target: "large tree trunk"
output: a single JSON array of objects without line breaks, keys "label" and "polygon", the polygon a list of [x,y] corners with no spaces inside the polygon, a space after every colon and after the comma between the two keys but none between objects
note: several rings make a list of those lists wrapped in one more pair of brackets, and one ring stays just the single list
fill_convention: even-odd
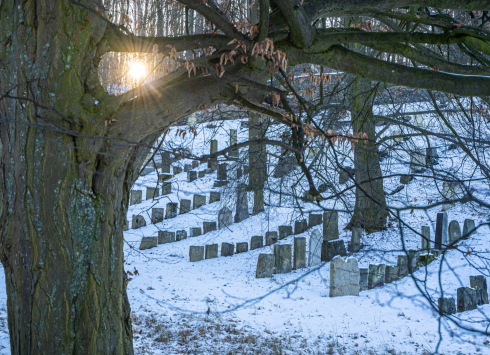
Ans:
[{"label": "large tree trunk", "polygon": [[359,141],[355,146],[354,151],[354,160],[356,191],[356,196],[354,213],[347,227],[347,228],[356,227],[364,228],[369,233],[386,229],[386,223],[387,213],[385,196],[383,186],[383,182],[375,137],[376,133],[372,107],[374,100],[374,96],[370,80],[357,77],[351,83],[349,95],[349,99],[351,111],[351,121],[354,134],[361,132],[368,134],[368,140],[366,146],[364,140]]}]

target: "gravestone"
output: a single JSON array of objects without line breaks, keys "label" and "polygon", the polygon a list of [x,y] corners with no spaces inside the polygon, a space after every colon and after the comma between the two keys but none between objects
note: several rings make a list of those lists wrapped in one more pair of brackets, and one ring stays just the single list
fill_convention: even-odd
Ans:
[{"label": "gravestone", "polygon": [[194,262],[204,260],[204,246],[190,246],[189,249],[189,258],[190,262]]},{"label": "gravestone", "polygon": [[405,255],[398,255],[397,260],[397,265],[399,269],[399,276],[400,278],[404,277],[408,275],[408,257]]},{"label": "gravestone", "polygon": [[329,211],[324,213],[323,214],[323,235],[324,241],[334,240],[339,238],[338,219],[338,212],[336,211]]},{"label": "gravestone", "polygon": [[171,194],[171,186],[172,186],[171,182],[163,182],[162,187],[162,195],[166,195]]},{"label": "gravestone", "polygon": [[259,254],[256,271],[256,278],[265,278],[272,277],[273,275],[275,260],[275,255],[271,254]]},{"label": "gravestone", "polygon": [[441,250],[446,247],[448,240],[448,234],[447,236],[448,228],[448,217],[446,212],[441,212],[437,214],[435,236],[434,249],[439,250]]},{"label": "gravestone", "polygon": [[410,153],[410,171],[413,173],[418,173],[423,172],[426,164],[425,158],[425,154],[424,150],[420,149],[415,149],[414,151]]},{"label": "gravestone", "polygon": [[476,303],[476,290],[473,289],[468,287],[461,287],[457,289],[457,312],[462,312],[476,309],[477,304]]},{"label": "gravestone", "polygon": [[190,211],[191,209],[191,200],[183,199],[181,199],[180,202],[180,214],[184,214]]},{"label": "gravestone", "polygon": [[430,236],[430,227],[428,226],[422,226],[421,229],[421,250],[426,252],[430,251],[430,243],[431,245]]},{"label": "gravestone", "polygon": [[158,231],[158,244],[163,244],[172,243],[176,241],[176,239],[175,232],[165,231]]},{"label": "gravestone", "polygon": [[216,140],[211,140],[210,145],[210,154],[213,154],[217,152],[218,150],[218,141]]},{"label": "gravestone", "polygon": [[220,201],[221,195],[221,194],[222,193],[218,192],[211,191],[210,193],[210,197],[209,202],[210,204],[216,202]]},{"label": "gravestone", "polygon": [[229,226],[233,224],[233,220],[232,211],[227,207],[223,207],[218,213],[218,229],[221,229]]},{"label": "gravestone", "polygon": [[455,242],[457,242],[460,238],[461,240],[461,230],[459,222],[455,220],[453,220],[449,223],[448,230],[448,244],[450,245]]},{"label": "gravestone", "polygon": [[173,175],[176,175],[182,173],[182,167],[177,166],[173,166]]},{"label": "gravestone", "polygon": [[143,216],[139,215],[133,215],[132,218],[132,223],[131,228],[133,229],[137,229],[146,226],[146,222]]},{"label": "gravestone", "polygon": [[397,280],[398,280],[399,268],[400,267],[396,266],[386,265],[385,272],[385,283],[391,283]]},{"label": "gravestone", "polygon": [[161,182],[163,182],[170,179],[171,177],[172,179],[172,175],[168,174],[158,174],[158,180]]},{"label": "gravestone", "polygon": [[291,245],[285,244],[287,245],[278,245],[274,245],[274,250],[275,264],[274,273],[278,274],[283,273],[287,273],[291,272],[291,262],[292,250]]},{"label": "gravestone", "polygon": [[190,164],[185,164],[184,167],[184,172],[188,172],[191,171],[192,167],[192,165]]},{"label": "gravestone", "polygon": [[157,237],[143,237],[141,241],[139,249],[142,250],[144,250],[152,248],[157,246]]},{"label": "gravestone", "polygon": [[263,246],[263,237],[261,236],[253,236],[251,237],[250,250],[253,250],[264,247]]},{"label": "gravestone", "polygon": [[265,235],[265,245],[268,246],[275,244],[278,240],[278,235],[276,231],[267,231]]},{"label": "gravestone", "polygon": [[138,204],[142,202],[142,190],[134,190],[132,191],[131,192],[130,205],[133,205]]},{"label": "gravestone", "polygon": [[292,226],[287,226],[283,225],[278,227],[278,237],[280,241],[288,236],[293,235],[293,233]]},{"label": "gravestone", "polygon": [[420,251],[416,250],[410,249],[408,252],[408,272],[411,274],[416,271],[418,270],[419,252]]},{"label": "gravestone", "polygon": [[360,280],[359,285],[360,291],[364,291],[369,289],[368,286],[368,268],[361,268],[359,269],[360,275]]},{"label": "gravestone", "polygon": [[204,195],[198,195],[194,194],[193,197],[193,209],[196,209],[206,204],[206,196]]},{"label": "gravestone", "polygon": [[152,208],[151,213],[151,223],[153,224],[158,223],[163,221],[164,217],[164,209],[162,208]]},{"label": "gravestone", "polygon": [[307,222],[306,220],[298,220],[300,221],[295,221],[294,233],[295,235],[300,234],[304,232],[308,229]]},{"label": "gravestone", "polygon": [[308,258],[310,268],[311,267],[317,265],[321,263],[321,257],[323,238],[320,231],[318,230],[314,230],[310,235],[309,249],[309,253]]},{"label": "gravestone", "polygon": [[248,243],[246,242],[241,242],[236,244],[236,254],[247,252],[248,252]]},{"label": "gravestone", "polygon": [[205,176],[206,171],[205,170],[201,170],[199,171],[198,172],[198,178],[201,178]]},{"label": "gravestone", "polygon": [[322,224],[322,214],[314,214],[310,213],[309,215],[308,222],[308,228],[310,228],[314,226]]},{"label": "gravestone", "polygon": [[152,199],[159,196],[159,189],[157,188],[147,188],[146,191],[146,200]]},{"label": "gravestone", "polygon": [[426,148],[426,165],[429,166],[436,165],[438,164],[437,160],[439,157],[437,152],[437,148]]},{"label": "gravestone", "polygon": [[203,234],[205,234],[209,232],[214,231],[217,229],[217,225],[216,222],[203,222]]},{"label": "gravestone", "polygon": [[193,169],[197,168],[200,164],[200,162],[196,160],[195,160],[191,162],[192,169]]},{"label": "gravestone", "polygon": [[218,256],[218,244],[212,244],[210,245],[206,245],[205,248],[205,259],[217,258]]},{"label": "gravestone", "polygon": [[306,238],[304,237],[297,237],[295,238],[294,239],[294,244],[293,265],[293,269],[297,270],[298,269],[307,267],[306,266]]},{"label": "gravestone", "polygon": [[340,240],[328,241],[323,241],[322,246],[321,261],[331,261],[334,257],[338,255],[341,256],[347,256],[345,245],[343,240],[339,239]]},{"label": "gravestone", "polygon": [[369,266],[368,285],[368,289],[371,289],[384,286],[385,276],[385,265],[383,264],[376,265],[370,264]]},{"label": "gravestone", "polygon": [[229,243],[223,242],[221,246],[221,256],[232,256],[234,253],[234,245],[233,243]]},{"label": "gravestone", "polygon": [[161,155],[161,165],[162,173],[170,174],[170,167],[172,162],[172,158],[170,156],[170,152],[163,152]]},{"label": "gravestone", "polygon": [[187,232],[184,230],[178,230],[180,231],[176,231],[176,241],[180,241],[186,239],[187,239]]},{"label": "gravestone", "polygon": [[479,276],[470,276],[470,287],[476,290],[476,301],[477,305],[489,304],[488,295],[488,289],[487,284],[486,277],[482,275],[477,275]]},{"label": "gravestone", "polygon": [[351,240],[350,244],[348,246],[349,252],[354,253],[358,252],[361,248],[361,243],[362,229],[357,227],[352,227],[352,231]]},{"label": "gravestone", "polygon": [[[229,145],[232,146],[236,144],[237,144],[238,139],[237,134],[237,130],[235,129],[230,129],[230,136]],[[228,153],[228,155],[232,158],[238,158],[239,154],[239,150],[237,149],[235,149]]]},{"label": "gravestone", "polygon": [[192,182],[197,179],[197,172],[193,170],[189,170],[188,172],[187,170],[187,182]]},{"label": "gravestone", "polygon": [[208,159],[207,166],[208,168],[205,170],[206,174],[209,174],[217,170],[218,166],[218,160],[214,159],[210,159],[209,161]]},{"label": "gravestone", "polygon": [[438,299],[438,303],[439,315],[448,315],[455,314],[456,312],[456,307],[454,298],[450,297],[452,298],[440,298]]},{"label": "gravestone", "polygon": [[465,239],[469,237],[471,232],[474,230],[475,230],[475,224],[474,220],[470,219],[465,219],[463,227],[463,236]]},{"label": "gravestone", "polygon": [[201,227],[191,227],[189,230],[189,236],[192,237],[196,237],[202,235],[202,231]]},{"label": "gravestone", "polygon": [[248,218],[249,218],[248,207],[248,203],[247,192],[245,186],[242,184],[240,184],[237,189],[237,193],[236,212],[234,217],[234,221],[235,223],[239,223],[244,220]]},{"label": "gravestone", "polygon": [[218,165],[217,174],[217,180],[226,181],[227,179],[227,164],[225,163]]},{"label": "gravestone", "polygon": [[360,274],[357,260],[354,258],[348,258],[346,262],[342,257],[336,257],[330,264],[330,282],[329,295],[330,297],[353,296],[359,296],[360,286]]},{"label": "gravestone", "polygon": [[178,207],[177,203],[173,203],[169,202],[171,203],[167,203],[166,208],[166,212],[165,219],[169,219],[174,218],[177,216],[178,212]]}]

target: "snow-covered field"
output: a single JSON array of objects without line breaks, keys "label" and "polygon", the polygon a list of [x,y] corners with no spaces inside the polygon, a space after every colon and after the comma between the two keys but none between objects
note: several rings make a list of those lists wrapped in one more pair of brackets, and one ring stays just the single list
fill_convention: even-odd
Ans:
[{"label": "snow-covered field", "polygon": [[[484,225],[469,239],[410,276],[380,288],[361,292],[359,297],[329,298],[329,263],[276,275],[269,279],[255,279],[255,271],[258,254],[274,252],[271,246],[228,257],[222,257],[189,263],[189,245],[250,242],[250,237],[277,230],[278,225],[290,225],[312,212],[321,213],[322,208],[334,208],[343,211],[353,202],[353,194],[347,191],[343,205],[334,205],[337,200],[325,200],[319,205],[294,200],[291,196],[282,196],[280,206],[278,192],[282,184],[284,193],[293,183],[299,188],[306,186],[305,178],[297,183],[298,171],[284,180],[269,178],[270,191],[265,192],[265,211],[229,227],[192,238],[140,251],[139,244],[143,236],[156,236],[159,230],[173,231],[201,226],[203,221],[217,221],[218,210],[226,205],[235,212],[233,204],[235,197],[232,186],[213,189],[216,172],[190,183],[186,182],[186,172],[172,178],[172,194],[129,207],[128,220],[131,225],[131,215],[142,214],[148,226],[125,232],[125,269],[131,279],[128,285],[128,295],[131,302],[135,348],[137,354],[433,354],[437,348],[439,354],[490,354],[490,337],[471,330],[485,331],[490,324],[490,305],[480,306],[475,310],[457,314],[449,318],[439,316],[433,305],[444,291],[444,297],[456,297],[456,288],[469,285],[469,276],[483,274],[488,276],[489,228]],[[357,259],[361,268],[377,262],[396,266],[397,255],[403,254],[402,237],[406,249],[420,249],[420,236],[413,233],[428,224],[434,237],[436,216],[442,206],[426,210],[415,207],[442,200],[440,193],[442,182],[435,182],[427,172],[425,176],[418,176],[399,193],[387,197],[387,205],[407,209],[400,212],[402,228],[393,217],[386,231],[363,236],[364,248],[358,253],[350,255]],[[196,138],[174,136],[178,127],[174,127],[167,136],[164,147],[188,147],[196,157],[209,151],[209,139],[219,140],[219,150],[227,147],[229,128],[238,129],[238,142],[248,139],[248,130],[240,128],[240,121],[226,121],[211,129],[200,123]],[[222,200],[156,224],[150,224],[151,207],[164,207],[169,202],[192,198],[193,194],[209,195],[210,191],[222,191]],[[438,146],[441,159],[437,169],[456,175],[463,175],[473,167],[461,150],[448,150],[437,140],[431,138],[431,145]],[[489,212],[471,204],[457,204],[447,211],[450,220],[456,220],[463,226],[464,218],[473,218],[477,226],[488,222]],[[9,354],[4,274],[0,273],[0,346],[0,354]],[[381,163],[384,173],[408,173],[408,153],[397,150]],[[143,201],[146,187],[157,187],[157,172],[137,179],[133,190],[143,190]],[[343,230],[350,218],[349,213],[339,212],[340,237],[347,243],[350,239],[350,232]],[[488,200],[488,183],[478,182],[472,185],[479,197]],[[385,191],[390,192],[400,185],[398,177],[384,180]],[[427,141],[419,137],[402,144],[412,147],[427,147]],[[272,138],[280,135],[281,127],[271,126],[268,136]],[[297,236],[308,238],[312,231],[323,227],[316,226]],[[291,245],[295,236],[290,236],[278,243]],[[426,114],[424,124],[434,129],[431,118]],[[181,160],[173,165],[187,165],[191,160]],[[249,205],[252,212],[253,194],[249,193]],[[345,147],[346,156],[351,155],[349,147]],[[195,170],[204,170],[207,165],[203,164]],[[328,179],[333,170],[327,170],[325,174]],[[236,174],[231,164],[229,175]],[[323,196],[335,193],[328,189]],[[406,112],[417,109],[406,106]],[[298,202],[302,209],[293,208]],[[337,174],[330,180],[338,181]],[[390,135],[394,128],[384,133]]]}]

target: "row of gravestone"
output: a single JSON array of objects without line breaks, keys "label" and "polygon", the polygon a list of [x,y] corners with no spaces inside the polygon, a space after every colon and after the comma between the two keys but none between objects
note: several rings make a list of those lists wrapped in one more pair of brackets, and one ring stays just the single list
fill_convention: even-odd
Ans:
[{"label": "row of gravestone", "polygon": [[[191,200],[181,199],[179,209],[178,203],[168,202],[165,209],[161,208],[151,208],[151,215],[150,219],[152,224],[158,223],[166,219],[171,219],[176,217],[180,214],[184,214],[191,211]],[[206,204],[207,197],[204,195],[193,194],[192,209],[196,209]],[[144,217],[140,215],[133,215],[132,220],[131,229],[137,229],[146,226],[146,221]],[[221,200],[221,193],[212,191],[210,194],[209,202],[210,204]],[[124,227],[127,231],[128,226]]]},{"label": "row of gravestone", "polygon": [[461,287],[457,289],[457,304],[453,297],[447,298],[442,297],[438,299],[438,307],[440,315],[450,315],[458,312],[462,312],[476,309],[478,306],[489,303],[488,296],[488,290],[486,277],[482,275],[470,276],[470,287]]},{"label": "row of gravestone", "polygon": [[453,247],[457,241],[468,238],[471,233],[475,230],[475,222],[471,219],[465,219],[463,226],[463,232],[461,232],[461,228],[459,222],[453,219],[448,225],[448,216],[446,212],[441,212],[437,214],[435,236],[434,240],[431,240],[430,231],[430,226],[422,226],[421,231],[421,249],[428,252],[431,248],[431,243],[434,242],[434,249],[439,250],[445,249],[449,247]]}]

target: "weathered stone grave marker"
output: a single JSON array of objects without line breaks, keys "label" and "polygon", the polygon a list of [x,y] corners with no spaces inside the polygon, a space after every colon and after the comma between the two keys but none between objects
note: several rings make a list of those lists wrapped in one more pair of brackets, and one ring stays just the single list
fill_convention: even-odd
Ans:
[{"label": "weathered stone grave marker", "polygon": [[368,268],[361,268],[359,269],[360,275],[360,291],[364,291],[369,289],[368,286],[368,276],[369,272]]},{"label": "weathered stone grave marker", "polygon": [[456,307],[454,298],[450,297],[452,298],[440,298],[438,299],[438,303],[439,315],[448,315],[455,314],[456,312]]},{"label": "weathered stone grave marker", "polygon": [[397,265],[399,269],[399,277],[402,278],[408,275],[408,257],[405,255],[398,255],[397,260]]},{"label": "weathered stone grave marker", "polygon": [[130,205],[133,205],[138,204],[142,202],[142,190],[134,190],[132,191],[131,192]]},{"label": "weathered stone grave marker", "polygon": [[165,219],[171,219],[177,217],[178,207],[177,203],[168,202],[166,206],[166,212]]},{"label": "weathered stone grave marker", "polygon": [[184,230],[180,230],[176,231],[176,241],[180,241],[186,239],[187,239],[187,232]]},{"label": "weathered stone grave marker", "polygon": [[362,229],[357,227],[353,227],[352,230],[351,241],[349,245],[348,246],[349,252],[354,253],[360,251],[361,247],[361,243]]},{"label": "weathered stone grave marker", "polygon": [[338,212],[336,211],[329,211],[323,213],[323,235],[324,241],[334,240],[339,238],[338,219]]},{"label": "weathered stone grave marker", "polygon": [[143,237],[141,241],[139,249],[142,250],[144,250],[152,248],[157,246],[157,237]]},{"label": "weathered stone grave marker", "polygon": [[229,243],[223,242],[221,246],[221,256],[232,256],[234,253],[234,245],[233,243]]},{"label": "weathered stone grave marker", "polygon": [[307,229],[307,221],[305,220],[298,220],[300,221],[295,221],[295,223],[294,234],[297,235],[302,233],[306,231]]},{"label": "weathered stone grave marker", "polygon": [[235,223],[239,223],[244,220],[248,218],[249,218],[248,205],[248,201],[247,192],[245,186],[242,184],[240,184],[237,189],[237,193],[236,212],[234,217],[234,221]]},{"label": "weathered stone grave marker", "polygon": [[216,222],[203,222],[203,234],[205,234],[209,232],[214,231],[217,229],[217,225]]},{"label": "weathered stone grave marker", "polygon": [[193,197],[193,209],[196,209],[206,204],[206,196],[204,195],[200,195],[194,194]]},{"label": "weathered stone grave marker", "polygon": [[310,213],[309,215],[308,222],[308,228],[310,228],[314,226],[322,224],[323,218],[322,219],[322,214],[314,214]]},{"label": "weathered stone grave marker", "polygon": [[287,226],[283,225],[278,227],[278,234],[279,240],[281,240],[293,234],[292,226]]},{"label": "weathered stone grave marker", "polygon": [[175,232],[167,231],[158,231],[158,244],[163,244],[172,243],[176,241],[176,239]]},{"label": "weathered stone grave marker", "polygon": [[257,265],[256,274],[256,278],[268,278],[273,276],[274,267],[275,263],[275,255],[271,254],[259,254]]},{"label": "weathered stone grave marker", "polygon": [[184,214],[189,212],[191,209],[191,200],[183,199],[181,199],[180,202],[180,214]]},{"label": "weathered stone grave marker", "polygon": [[261,236],[253,236],[251,237],[250,250],[253,250],[264,247],[263,246],[263,237]]},{"label": "weathered stone grave marker", "polygon": [[274,273],[278,274],[283,273],[287,273],[291,272],[291,263],[292,249],[290,244],[282,245],[278,245],[274,245],[274,250],[275,264]]},{"label": "weathered stone grave marker", "polygon": [[236,244],[236,254],[247,252],[248,252],[248,243],[246,242],[240,242]]},{"label": "weathered stone grave marker", "polygon": [[307,267],[306,266],[306,238],[304,237],[297,237],[295,238],[294,239],[294,244],[293,265],[293,269],[297,270],[298,269]]},{"label": "weathered stone grave marker", "polygon": [[347,254],[345,246],[344,241],[339,239],[340,240],[328,241],[323,241],[322,246],[321,260],[324,261],[331,261],[334,257],[338,255],[341,256],[347,256]]},{"label": "weathered stone grave marker", "polygon": [[212,191],[210,193],[210,197],[209,202],[210,204],[216,202],[220,201],[221,197],[221,193],[220,192],[216,192]]},{"label": "weathered stone grave marker", "polygon": [[448,244],[456,243],[457,241],[461,239],[461,230],[459,222],[455,220],[453,220],[449,223],[448,230]]},{"label": "weathered stone grave marker", "polygon": [[330,297],[353,296],[359,296],[360,286],[360,273],[357,260],[354,258],[349,258],[345,261],[340,257],[335,257],[330,264],[330,282],[329,295]]},{"label": "weathered stone grave marker", "polygon": [[396,266],[386,265],[385,272],[385,282],[386,284],[391,283],[397,280],[398,280],[399,268],[400,267]]},{"label": "weathered stone grave marker", "polygon": [[190,246],[189,251],[189,258],[190,262],[193,262],[200,261],[204,259],[204,246]]},{"label": "weathered stone grave marker", "polygon": [[139,215],[133,215],[132,218],[132,223],[131,227],[132,229],[136,229],[147,226],[146,225],[146,222],[143,216]]},{"label": "weathered stone grave marker", "polygon": [[322,249],[323,237],[320,231],[316,230],[315,230],[310,234],[309,253],[308,260],[310,268],[311,267],[317,265],[321,263],[321,255]]},{"label": "weathered stone grave marker", "polygon": [[465,219],[463,229],[463,236],[465,239],[469,237],[472,231],[475,230],[475,224],[474,220],[470,219]]},{"label": "weathered stone grave marker", "polygon": [[157,188],[147,188],[146,191],[146,200],[153,199],[159,196],[159,189]]},{"label": "weathered stone grave marker", "polygon": [[192,237],[196,237],[202,235],[202,231],[201,227],[191,227],[189,230],[189,236]]},{"label": "weathered stone grave marker", "polygon": [[158,223],[163,221],[164,217],[164,209],[162,208],[152,208],[151,213],[151,223],[153,224]]},{"label": "weathered stone grave marker", "polygon": [[422,226],[421,229],[421,250],[426,252],[430,251],[431,248],[430,247],[431,242],[430,237],[430,227],[428,226]]},{"label": "weathered stone grave marker", "polygon": [[275,244],[278,240],[278,235],[276,231],[267,231],[265,235],[265,245],[268,246]]},{"label": "weathered stone grave marker", "polygon": [[477,305],[489,304],[488,295],[488,289],[487,284],[486,277],[482,275],[477,275],[479,276],[470,276],[470,284],[471,288],[475,289],[476,295],[476,301]]},{"label": "weathered stone grave marker", "polygon": [[224,207],[219,210],[218,215],[218,229],[221,229],[229,226],[233,224],[233,217],[232,212],[228,207]]},{"label": "weathered stone grave marker", "polygon": [[172,193],[171,188],[172,185],[171,182],[163,182],[162,187],[162,195],[167,195]]},{"label": "weathered stone grave marker", "polygon": [[457,289],[457,312],[462,312],[471,310],[476,309],[477,304],[476,301],[476,290],[473,289],[468,287],[461,287]]},{"label": "weathered stone grave marker", "polygon": [[188,172],[187,170],[187,182],[192,182],[196,180],[197,178],[197,172],[193,170],[189,170]]},{"label": "weathered stone grave marker", "polygon": [[383,264],[376,265],[370,264],[369,267],[368,284],[368,288],[371,289],[384,286],[385,278],[385,265]]},{"label": "weathered stone grave marker", "polygon": [[218,244],[212,244],[210,245],[206,245],[205,248],[205,259],[217,258],[218,256]]},{"label": "weathered stone grave marker", "polygon": [[448,228],[448,217],[446,212],[441,212],[437,214],[435,236],[434,249],[439,250],[441,250],[446,247],[448,240],[448,234],[447,236]]}]

